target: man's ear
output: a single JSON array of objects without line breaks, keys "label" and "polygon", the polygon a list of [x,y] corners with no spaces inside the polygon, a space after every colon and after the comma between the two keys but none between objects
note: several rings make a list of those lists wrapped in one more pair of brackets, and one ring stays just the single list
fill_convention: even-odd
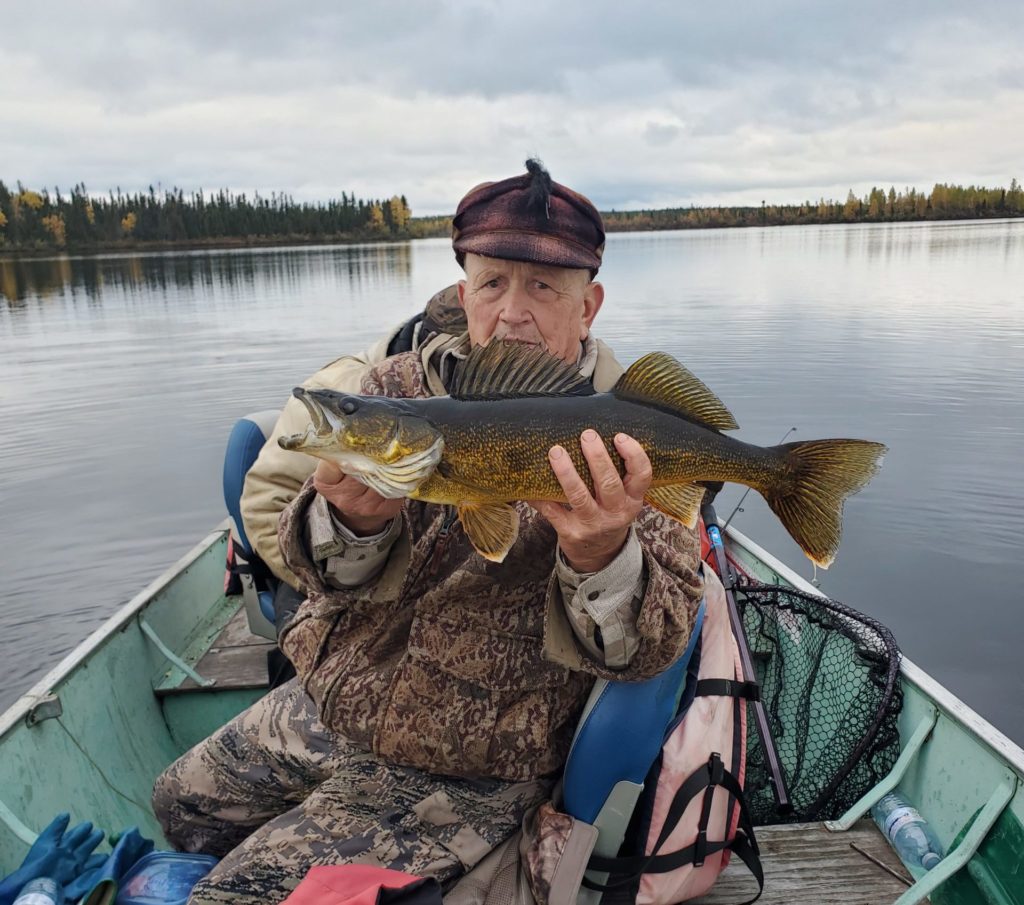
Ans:
[{"label": "man's ear", "polygon": [[458,281],[456,285],[459,305],[465,310],[465,298],[466,280],[463,279]]},{"label": "man's ear", "polygon": [[580,340],[585,340],[589,334],[589,330],[603,303],[604,297],[604,289],[602,284],[598,282],[589,282],[586,287],[584,293],[584,304]]}]

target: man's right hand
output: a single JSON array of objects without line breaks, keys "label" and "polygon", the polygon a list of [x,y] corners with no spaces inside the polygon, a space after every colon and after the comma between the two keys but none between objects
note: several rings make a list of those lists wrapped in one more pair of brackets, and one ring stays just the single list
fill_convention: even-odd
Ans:
[{"label": "man's right hand", "polygon": [[368,537],[382,532],[387,524],[403,510],[404,498],[394,499],[385,498],[352,476],[343,473],[335,464],[320,459],[314,474],[314,486],[318,493],[325,498],[334,509],[339,521],[357,536]]}]

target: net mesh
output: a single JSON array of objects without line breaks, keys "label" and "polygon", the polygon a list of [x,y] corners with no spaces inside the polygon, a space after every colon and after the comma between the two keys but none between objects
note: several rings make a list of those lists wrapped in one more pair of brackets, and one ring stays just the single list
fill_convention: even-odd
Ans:
[{"label": "net mesh", "polygon": [[745,789],[754,825],[836,819],[891,770],[900,751],[898,719],[903,700],[899,675],[900,652],[892,635],[883,625],[835,601],[779,586],[766,586],[744,577],[736,589],[736,601],[741,613],[770,726],[794,810],[785,817],[778,815],[755,719],[748,719],[748,755]]}]

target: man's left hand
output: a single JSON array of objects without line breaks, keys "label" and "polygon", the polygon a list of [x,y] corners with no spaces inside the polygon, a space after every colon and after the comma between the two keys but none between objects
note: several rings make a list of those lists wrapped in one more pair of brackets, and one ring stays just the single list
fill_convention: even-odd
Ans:
[{"label": "man's left hand", "polygon": [[634,438],[621,433],[614,437],[615,448],[625,463],[626,475],[622,478],[597,432],[589,428],[581,435],[581,447],[593,481],[593,494],[579,474],[566,450],[560,446],[553,446],[549,452],[549,461],[571,509],[553,501],[531,501],[531,505],[550,522],[558,535],[560,549],[571,567],[579,573],[597,572],[609,565],[622,549],[630,528],[641,509],[652,479],[652,467],[646,452]]}]

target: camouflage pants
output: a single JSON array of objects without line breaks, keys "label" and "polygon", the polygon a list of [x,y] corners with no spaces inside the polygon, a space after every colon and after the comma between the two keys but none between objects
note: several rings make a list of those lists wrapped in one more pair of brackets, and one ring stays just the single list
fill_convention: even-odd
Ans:
[{"label": "camouflage pants", "polygon": [[326,730],[318,720],[313,702],[295,680],[273,691],[176,761],[156,780],[153,797],[154,809],[170,842],[182,850],[220,855],[224,858],[194,890],[190,903],[269,903],[284,900],[312,866],[347,863],[371,864],[435,877],[444,884],[458,877],[519,828],[524,812],[548,794],[548,783],[457,779],[390,765]]}]

